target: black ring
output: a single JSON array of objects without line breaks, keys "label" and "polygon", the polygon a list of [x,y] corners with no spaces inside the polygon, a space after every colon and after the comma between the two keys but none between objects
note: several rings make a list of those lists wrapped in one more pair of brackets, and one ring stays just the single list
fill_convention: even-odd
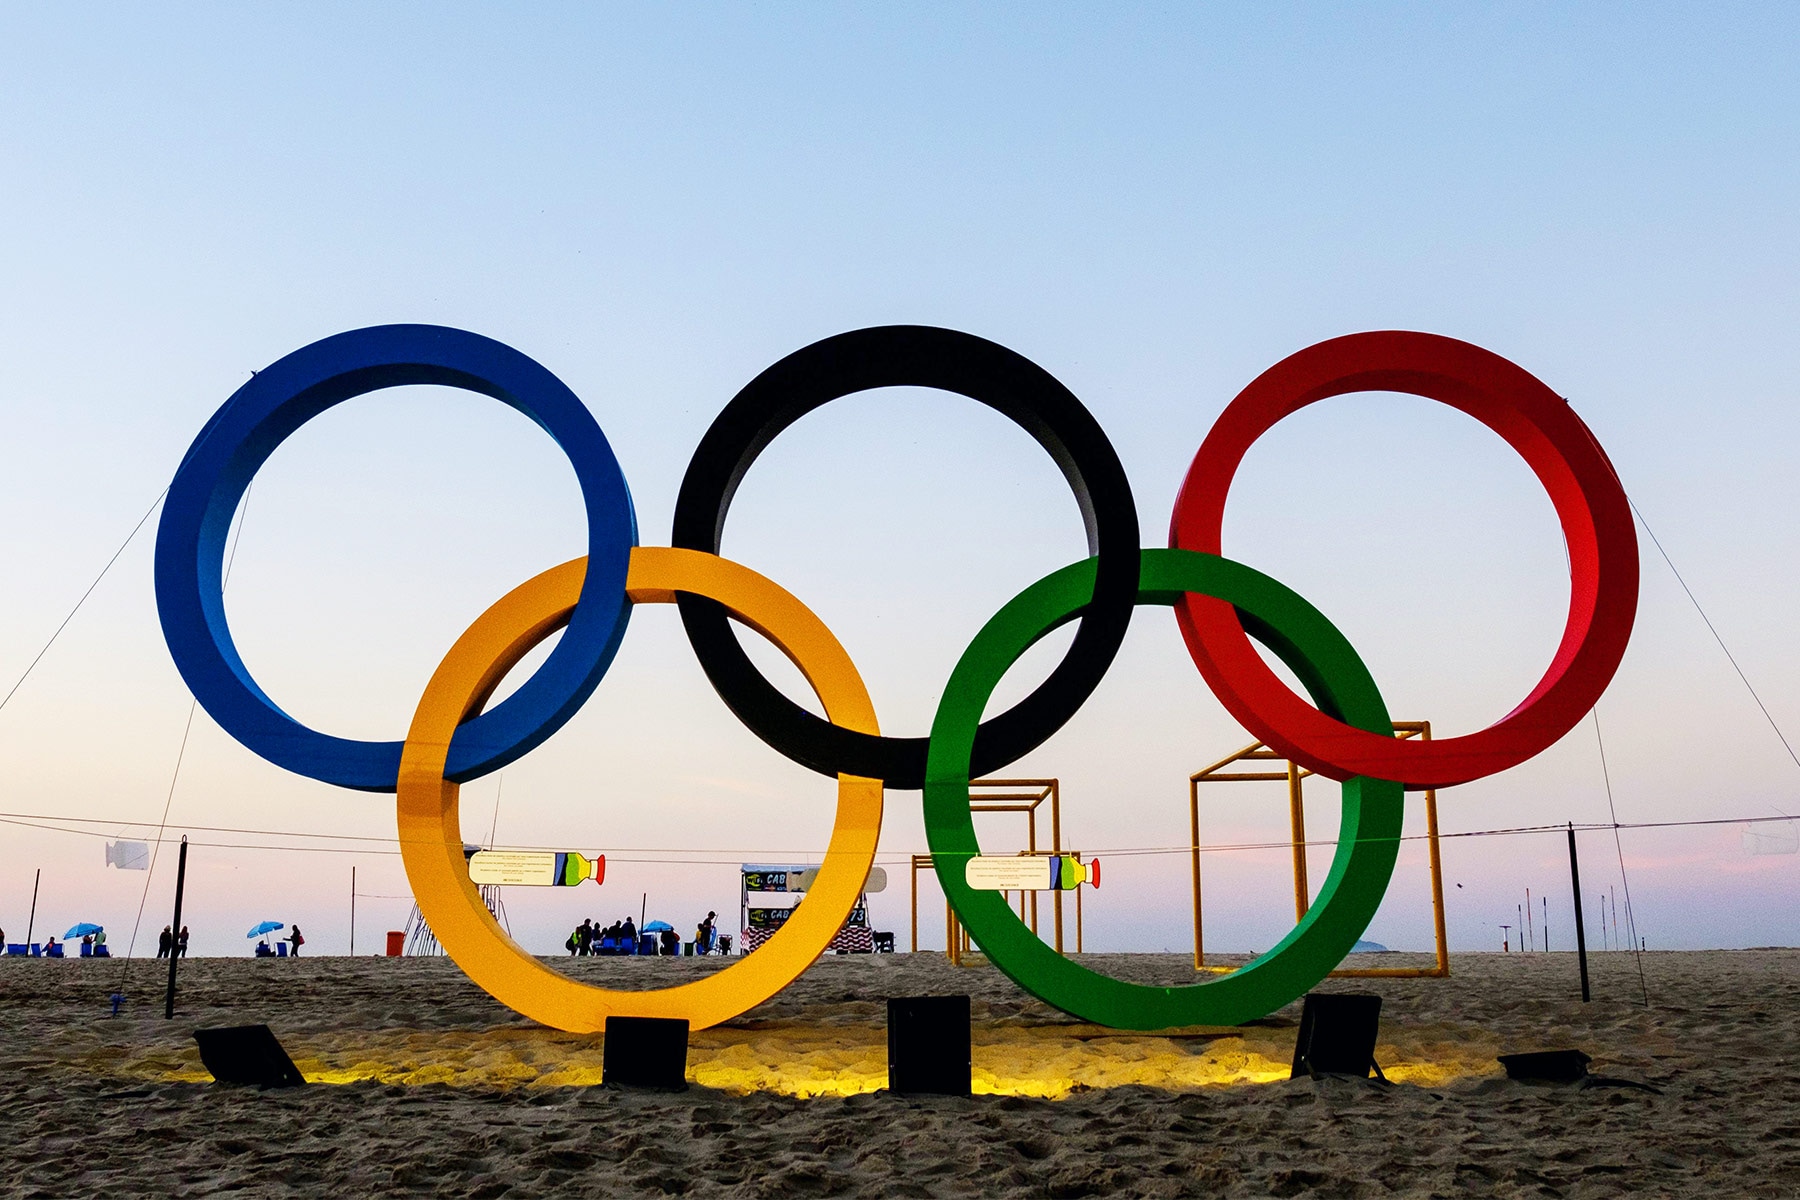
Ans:
[{"label": "black ring", "polygon": [[[1047,740],[1084,704],[1111,666],[1136,606],[1139,570],[1139,524],[1127,476],[1112,444],[1087,408],[1052,375],[1014,351],[967,333],[925,326],[885,326],[843,333],[806,346],[766,369],[732,399],[702,438],[683,478],[673,519],[673,545],[718,554],[728,508],[739,484],[760,452],[788,425],[836,398],[875,388],[912,385],[957,393],[988,405],[1026,430],[1057,461],[1081,508],[1091,554],[1098,558],[1095,591],[1063,660],[1038,688],[1012,708],[979,725],[970,769],[978,776],[1006,766]],[[688,637],[713,686],[735,715],[773,749],[816,772],[879,778],[893,788],[922,788],[929,738],[875,736],[835,726],[788,699],[759,672],[738,641],[722,604],[683,592],[676,599]]]}]

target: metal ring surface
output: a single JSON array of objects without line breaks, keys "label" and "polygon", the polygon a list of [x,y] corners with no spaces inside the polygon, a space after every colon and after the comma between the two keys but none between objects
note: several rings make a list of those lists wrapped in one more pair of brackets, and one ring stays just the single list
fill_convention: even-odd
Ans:
[{"label": "metal ring surface", "polygon": [[[584,560],[577,559],[543,573],[510,592],[473,623],[442,661],[423,694],[404,745],[397,795],[399,837],[405,868],[421,912],[443,947],[471,979],[508,1007],[544,1024],[574,1032],[601,1032],[609,1015],[682,1018],[698,1029],[732,1018],[777,993],[817,959],[850,915],[873,864],[882,816],[883,792],[879,779],[840,776],[836,819],[818,875],[792,916],[756,951],[722,970],[673,988],[623,992],[580,983],[551,969],[509,938],[482,902],[465,862],[458,810],[459,787],[444,778],[443,766],[454,730],[481,706],[519,659],[562,626],[584,592]],[[626,590],[636,603],[670,603],[678,593],[710,596],[772,641],[807,677],[832,721],[872,734],[879,732],[871,701],[854,665],[827,627],[791,594],[747,568],[709,554],[671,548],[639,548],[632,552]]]},{"label": "metal ring surface", "polygon": [[[957,664],[934,719],[924,803],[925,825],[938,879],[960,919],[990,960],[1024,989],[1070,1014],[1117,1028],[1156,1029],[1192,1024],[1233,1025],[1264,1016],[1302,995],[1340,963],[1380,906],[1397,857],[1405,794],[1398,783],[1361,776],[1342,782],[1342,828],[1330,872],[1305,916],[1279,944],[1232,974],[1202,984],[1163,987],[1131,983],[1096,972],[1046,946],[998,892],[969,888],[963,873],[968,860],[980,852],[969,803],[970,751],[974,726],[1000,678],[1032,644],[1079,612],[1096,567],[1091,559],[1061,569],[1020,593],[983,627]],[[1139,603],[1167,605],[1200,593],[1236,607],[1258,636],[1297,674],[1320,705],[1361,729],[1392,731],[1388,712],[1373,679],[1347,640],[1324,616],[1291,590],[1247,566],[1211,555],[1181,550],[1143,550]]]},{"label": "metal ring surface", "polygon": [[[673,526],[673,545],[717,554],[734,491],[762,449],[793,421],[837,398],[875,388],[912,385],[954,392],[986,404],[1025,429],[1050,453],[1068,480],[1084,517],[1090,551],[1098,560],[1093,593],[1065,657],[1036,690],[1010,709],[981,724],[973,754],[978,774],[1012,762],[1053,735],[1096,689],[1121,645],[1136,600],[1139,540],[1137,516],[1125,470],[1099,424],[1071,392],[1041,367],[1006,347],[966,333],[925,326],[886,326],[839,334],[798,350],[757,375],[719,414],[695,451],[679,491]],[[722,608],[702,599],[682,595],[677,602],[694,651],[721,698],[741,721],[774,749],[812,770],[882,778],[890,788],[922,787],[929,739],[878,737],[824,721],[781,694],[755,667],[732,632]]]},{"label": "metal ring surface", "polygon": [[613,659],[630,614],[623,588],[630,551],[638,539],[629,491],[614,453],[589,410],[555,375],[529,357],[497,341],[461,330],[423,325],[388,325],[345,332],[304,346],[256,374],[213,415],[187,452],[172,483],[158,531],[154,574],[159,618],[175,663],[197,700],[234,738],[264,758],[297,773],[340,786],[373,791],[394,790],[402,743],[345,739],[316,731],[291,718],[257,685],[234,646],[223,604],[221,572],[229,524],[252,478],[281,442],[301,425],[337,403],[379,389],[418,383],[448,386],[492,396],[527,416],[547,432],[569,457],[581,489],[588,523],[589,559],[594,565],[566,634],[535,673],[512,696],[459,731],[448,761],[451,778],[470,779],[503,766],[546,739],[578,709]]},{"label": "metal ring surface", "polygon": [[1548,670],[1523,702],[1489,728],[1463,736],[1413,741],[1348,726],[1308,705],[1288,688],[1256,653],[1230,603],[1197,595],[1175,605],[1182,634],[1207,683],[1241,724],[1284,756],[1336,780],[1360,774],[1401,781],[1410,788],[1443,787],[1484,777],[1525,761],[1555,742],[1591,709],[1619,667],[1634,623],[1640,570],[1631,510],[1613,467],[1591,432],[1564,400],[1524,369],[1485,349],[1449,337],[1415,332],[1387,331],[1355,334],[1318,343],[1272,366],[1243,390],[1219,417],[1195,456],[1179,493],[1171,526],[1171,546],[1221,554],[1221,524],[1229,487],[1248,447],[1282,417],[1324,398],[1359,391],[1395,391],[1433,399],[1465,412],[1496,432],[1523,457],[1550,495],[1565,535],[1571,570],[1571,605],[1564,633]]}]

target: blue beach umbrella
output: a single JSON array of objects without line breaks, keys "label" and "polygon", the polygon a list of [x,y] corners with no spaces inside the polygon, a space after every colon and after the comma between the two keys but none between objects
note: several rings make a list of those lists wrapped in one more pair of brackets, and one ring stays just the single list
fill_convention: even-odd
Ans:
[{"label": "blue beach umbrella", "polygon": [[671,925],[663,921],[655,920],[647,923],[642,927],[641,932],[646,933],[655,933],[674,930]]},{"label": "blue beach umbrella", "polygon": [[103,926],[96,924],[83,922],[71,927],[64,935],[65,939],[77,938],[103,931]]},{"label": "blue beach umbrella", "polygon": [[246,935],[247,939],[261,936],[272,931],[284,928],[284,923],[273,921],[264,921],[255,926]]}]

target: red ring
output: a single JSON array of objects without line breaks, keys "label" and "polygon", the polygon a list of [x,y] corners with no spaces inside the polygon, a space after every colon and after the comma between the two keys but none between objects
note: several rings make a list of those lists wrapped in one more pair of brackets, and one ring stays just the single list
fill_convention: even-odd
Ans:
[{"label": "red ring", "polygon": [[1613,467],[1591,432],[1564,400],[1519,366],[1485,349],[1451,338],[1418,332],[1384,331],[1354,334],[1315,344],[1275,364],[1247,386],[1222,413],[1197,452],[1177,497],[1170,546],[1220,555],[1223,511],[1232,479],[1248,448],[1280,419],[1315,401],[1351,392],[1392,391],[1434,399],[1468,414],[1499,434],[1525,459],[1549,494],[1564,531],[1571,567],[1571,603],[1567,625],[1552,663],[1530,695],[1499,722],[1475,734],[1427,741],[1391,739],[1352,728],[1306,704],[1273,673],[1252,646],[1234,607],[1221,601],[1188,594],[1174,607],[1185,642],[1206,681],[1236,719],[1275,750],[1320,774],[1340,780],[1360,774],[1401,782],[1410,788],[1442,787],[1477,779],[1519,764],[1553,744],[1590,710],[1612,678],[1626,648],[1635,617],[1639,570],[1633,515]]}]

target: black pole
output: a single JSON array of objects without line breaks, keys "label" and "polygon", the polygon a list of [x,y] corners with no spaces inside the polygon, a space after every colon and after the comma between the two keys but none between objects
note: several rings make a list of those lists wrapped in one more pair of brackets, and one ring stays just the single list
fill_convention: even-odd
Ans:
[{"label": "black pole", "polygon": [[350,905],[350,956],[354,958],[354,936],[356,889],[356,868],[353,864],[352,871]]},{"label": "black pole", "polygon": [[177,967],[179,956],[178,948],[182,917],[182,907],[188,842],[185,835],[181,841],[178,859],[178,868],[171,935],[173,939],[169,961],[168,979],[165,1006],[165,1019],[173,1019],[175,1004]]},{"label": "black pole", "polygon": [[39,885],[41,881],[41,868],[38,868],[34,877],[34,888],[28,923],[27,944],[31,944],[35,918],[35,909],[38,897]]},{"label": "black pole", "polygon": [[1591,999],[1582,904],[1580,897],[1579,871],[1575,832],[1570,822],[1567,833],[1572,885],[1577,946],[1580,969],[1582,999],[1584,1003]]}]

